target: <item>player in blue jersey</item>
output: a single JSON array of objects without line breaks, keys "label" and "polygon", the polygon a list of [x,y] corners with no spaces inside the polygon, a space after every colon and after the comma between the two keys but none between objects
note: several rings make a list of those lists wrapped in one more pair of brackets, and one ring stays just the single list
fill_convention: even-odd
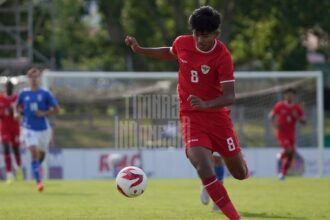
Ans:
[{"label": "player in blue jersey", "polygon": [[47,90],[40,87],[40,83],[41,71],[36,68],[31,68],[27,73],[29,87],[24,89],[19,93],[17,101],[17,109],[22,110],[22,138],[25,145],[30,151],[32,160],[31,164],[33,175],[37,183],[37,189],[41,192],[44,187],[40,172],[40,166],[50,141],[51,131],[50,125],[47,117],[59,113],[59,106],[55,97]]}]

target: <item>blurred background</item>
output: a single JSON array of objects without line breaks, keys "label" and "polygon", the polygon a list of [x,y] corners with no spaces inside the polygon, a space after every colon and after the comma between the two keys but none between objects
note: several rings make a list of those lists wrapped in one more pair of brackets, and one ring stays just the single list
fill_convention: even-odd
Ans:
[{"label": "blurred background", "polygon": [[[135,36],[142,46],[170,46],[177,35],[190,34],[187,23],[188,18],[192,11],[202,5],[208,4],[221,12],[223,20],[221,38],[230,50],[233,56],[236,71],[322,71],[324,99],[324,139],[326,148],[330,146],[330,0],[292,0],[288,1],[268,0],[252,0],[248,1],[238,0],[138,0],[0,0],[0,76],[12,77],[22,75],[30,66],[38,66],[51,72],[60,71],[64,72],[73,71],[93,75],[93,72],[115,72],[122,71],[151,73],[155,71],[177,71],[177,62],[165,62],[134,55],[124,44],[124,37],[129,34]],[[62,111],[53,121],[55,133],[54,140],[57,149],[88,148],[117,148],[114,139],[114,118],[122,113],[125,101],[119,99],[120,94],[132,88],[147,87],[149,93],[155,93],[171,95],[175,94],[175,81],[160,82],[159,87],[151,87],[155,83],[136,80],[122,80],[91,77],[90,81],[70,79],[60,80],[54,76],[47,79],[47,85],[55,94],[61,103]],[[238,131],[243,147],[263,148],[277,146],[266,117],[271,107],[280,96],[280,92],[289,85],[295,85],[298,89],[298,100],[304,102],[309,120],[308,126],[304,131],[300,131],[300,146],[316,146],[317,131],[316,126],[316,82],[300,81],[299,77],[290,82],[275,78],[259,84],[261,90],[272,88],[255,102],[247,97],[239,99],[233,115]],[[74,96],[74,89],[83,85],[89,89],[77,91],[84,97]],[[242,109],[247,104],[261,105],[263,109]],[[241,85],[242,95],[253,88]],[[17,78],[18,88],[24,84],[24,79]],[[163,147],[162,143],[149,142],[149,145]],[[92,92],[91,88],[98,88],[101,92]],[[246,116],[242,118],[239,113],[243,111]],[[105,87],[109,89],[107,93],[101,90]],[[256,121],[247,122],[252,116]],[[89,97],[85,95],[94,93],[94,96]],[[135,94],[147,94],[142,91]],[[258,119],[261,125],[255,125]],[[250,130],[245,135],[243,130]],[[101,95],[103,99],[95,99]],[[312,83],[314,88],[308,88]]]},{"label": "blurred background", "polygon": [[223,17],[221,40],[226,43],[232,52],[237,70],[308,70],[313,69],[329,71],[330,44],[329,39],[330,21],[329,23],[330,3],[326,0],[320,0],[316,2],[311,0],[270,1],[254,0],[249,1],[237,0],[185,0],[177,1],[171,0],[139,1],[129,0],[123,1],[117,0],[1,0],[0,20],[1,39],[1,72],[9,74],[21,74],[27,66],[32,64],[58,70],[91,70],[114,71],[176,71],[176,64],[172,62],[166,63],[135,56],[125,47],[123,39],[128,34],[135,36],[143,46],[171,45],[177,35],[190,33],[187,24],[188,17],[195,8],[205,4],[211,5],[222,13]]}]

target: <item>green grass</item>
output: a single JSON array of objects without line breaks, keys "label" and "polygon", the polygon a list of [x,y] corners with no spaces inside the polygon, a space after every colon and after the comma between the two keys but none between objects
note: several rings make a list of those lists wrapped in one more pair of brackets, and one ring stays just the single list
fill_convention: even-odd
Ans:
[{"label": "green grass", "polygon": [[[211,211],[211,206],[202,206],[199,200],[199,181],[195,179],[163,180],[155,180],[151,179],[145,194],[137,198],[127,198],[118,193],[115,188],[114,180],[72,181],[46,181],[44,193],[37,193],[34,182],[17,182],[7,186],[4,182],[0,182],[0,219],[9,220],[56,220],[99,220],[103,219],[114,220],[204,220],[226,219],[222,214]],[[226,179],[225,184],[232,199],[245,220],[283,220],[330,219],[330,179],[288,178],[285,182],[280,182],[275,179],[260,179],[256,178],[245,181],[238,181],[231,179]]]}]

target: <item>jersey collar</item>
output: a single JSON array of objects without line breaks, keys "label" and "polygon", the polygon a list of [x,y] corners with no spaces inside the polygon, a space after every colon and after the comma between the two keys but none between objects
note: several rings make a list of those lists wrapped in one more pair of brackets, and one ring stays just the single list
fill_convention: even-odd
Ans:
[{"label": "jersey collar", "polygon": [[217,40],[215,38],[214,43],[214,44],[212,48],[208,51],[204,51],[200,50],[197,46],[197,43],[195,43],[195,46],[196,50],[202,53],[203,53],[207,54],[212,52],[215,48],[217,44]]}]

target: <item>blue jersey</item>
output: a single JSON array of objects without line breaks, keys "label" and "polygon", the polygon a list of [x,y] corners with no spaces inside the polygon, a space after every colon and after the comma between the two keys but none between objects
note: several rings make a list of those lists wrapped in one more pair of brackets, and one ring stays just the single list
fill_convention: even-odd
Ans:
[{"label": "blue jersey", "polygon": [[17,105],[23,109],[23,115],[22,126],[25,128],[37,131],[47,130],[50,126],[48,120],[46,116],[42,117],[35,116],[35,111],[49,111],[50,107],[54,107],[58,105],[56,98],[47,90],[40,88],[34,91],[28,88],[21,90],[17,100]]}]

